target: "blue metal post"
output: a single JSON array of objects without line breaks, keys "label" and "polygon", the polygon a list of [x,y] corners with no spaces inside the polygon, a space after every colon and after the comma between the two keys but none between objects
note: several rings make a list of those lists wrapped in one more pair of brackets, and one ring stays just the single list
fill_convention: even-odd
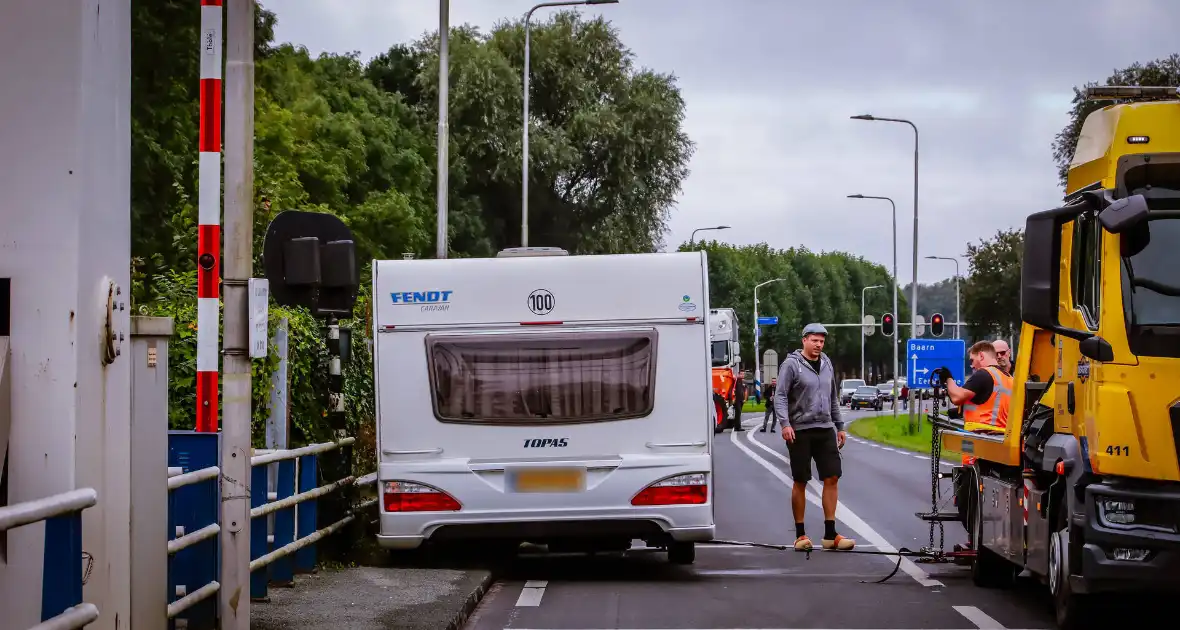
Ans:
[{"label": "blue metal post", "polygon": [[[297,516],[296,533],[297,539],[301,539],[314,533],[317,529],[317,503],[314,499],[300,503]],[[307,455],[299,458],[299,493],[305,492],[318,487],[318,464],[316,455]],[[296,552],[295,557],[295,568],[296,572],[309,573],[313,571],[316,563],[316,553],[314,545],[310,545]]]},{"label": "blue metal post", "polygon": [[[267,537],[266,517],[259,517],[251,520],[250,541],[250,556],[251,562],[265,555],[269,552]],[[251,468],[251,487],[257,489],[251,493],[250,509],[260,507],[268,502],[267,491],[267,484],[268,468],[264,464]],[[267,589],[269,578],[269,567],[264,567],[251,572],[250,583],[251,598],[255,600],[265,600],[267,596]]]},{"label": "blue metal post", "polygon": [[81,512],[45,519],[44,561],[41,620],[45,621],[82,602],[82,545]]},{"label": "blue metal post", "polygon": [[[295,529],[295,507],[279,510],[274,515],[274,549],[278,549],[294,541]],[[295,472],[295,460],[291,459],[278,462],[276,485],[277,500],[281,500],[294,495],[296,483]],[[274,561],[271,565],[271,578],[274,584],[285,586],[292,584],[294,573],[294,563],[292,557],[288,555]]]}]

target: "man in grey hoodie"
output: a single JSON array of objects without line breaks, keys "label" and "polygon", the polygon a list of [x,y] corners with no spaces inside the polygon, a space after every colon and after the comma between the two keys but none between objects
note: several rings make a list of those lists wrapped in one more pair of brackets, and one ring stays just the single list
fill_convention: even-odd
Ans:
[{"label": "man in grey hoodie", "polygon": [[812,459],[823,483],[822,504],[825,521],[825,532],[822,541],[824,549],[848,550],[855,546],[855,541],[836,533],[835,516],[838,499],[838,481],[842,473],[841,449],[847,438],[840,412],[838,384],[831,361],[822,351],[828,331],[820,324],[812,323],[803,328],[802,349],[790,353],[780,366],[773,402],[789,452],[793,480],[792,505],[797,537],[794,546],[797,551],[810,551],[813,545],[805,532],[804,521],[807,485],[811,478]]}]

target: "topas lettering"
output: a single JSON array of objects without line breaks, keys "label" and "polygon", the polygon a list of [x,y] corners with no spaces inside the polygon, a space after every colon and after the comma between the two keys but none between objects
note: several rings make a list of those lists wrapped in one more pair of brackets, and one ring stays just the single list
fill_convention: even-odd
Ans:
[{"label": "topas lettering", "polygon": [[428,291],[408,291],[391,293],[392,304],[396,306],[406,306],[413,305],[420,306],[423,311],[433,310],[444,311],[449,309],[449,304],[453,290],[430,290]]}]

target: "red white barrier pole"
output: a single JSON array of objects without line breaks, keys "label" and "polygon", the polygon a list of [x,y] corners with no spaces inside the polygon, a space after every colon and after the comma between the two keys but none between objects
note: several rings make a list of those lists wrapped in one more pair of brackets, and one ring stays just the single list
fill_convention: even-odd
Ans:
[{"label": "red white barrier pole", "polygon": [[200,0],[201,7],[200,58],[200,93],[198,219],[198,267],[196,415],[196,431],[201,432],[216,432],[218,428],[218,393],[220,306],[219,302],[221,194],[223,11],[223,0]]}]

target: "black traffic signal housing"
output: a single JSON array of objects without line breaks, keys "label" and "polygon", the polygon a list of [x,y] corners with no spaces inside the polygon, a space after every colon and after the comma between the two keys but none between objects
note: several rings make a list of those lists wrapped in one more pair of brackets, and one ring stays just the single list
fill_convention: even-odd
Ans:
[{"label": "black traffic signal housing", "polygon": [[935,337],[941,337],[944,331],[944,326],[945,324],[943,315],[940,313],[933,313],[930,320],[931,334]]},{"label": "black traffic signal housing", "polygon": [[886,336],[891,336],[895,333],[896,324],[893,313],[885,313],[882,317],[881,324],[882,334]]},{"label": "black traffic signal housing", "polygon": [[268,227],[264,244],[264,268],[275,303],[286,306],[305,306],[317,317],[333,316],[338,318],[351,316],[359,291],[359,273],[356,257],[356,250],[351,231],[338,217],[327,213],[294,211],[286,211],[277,215]]}]

